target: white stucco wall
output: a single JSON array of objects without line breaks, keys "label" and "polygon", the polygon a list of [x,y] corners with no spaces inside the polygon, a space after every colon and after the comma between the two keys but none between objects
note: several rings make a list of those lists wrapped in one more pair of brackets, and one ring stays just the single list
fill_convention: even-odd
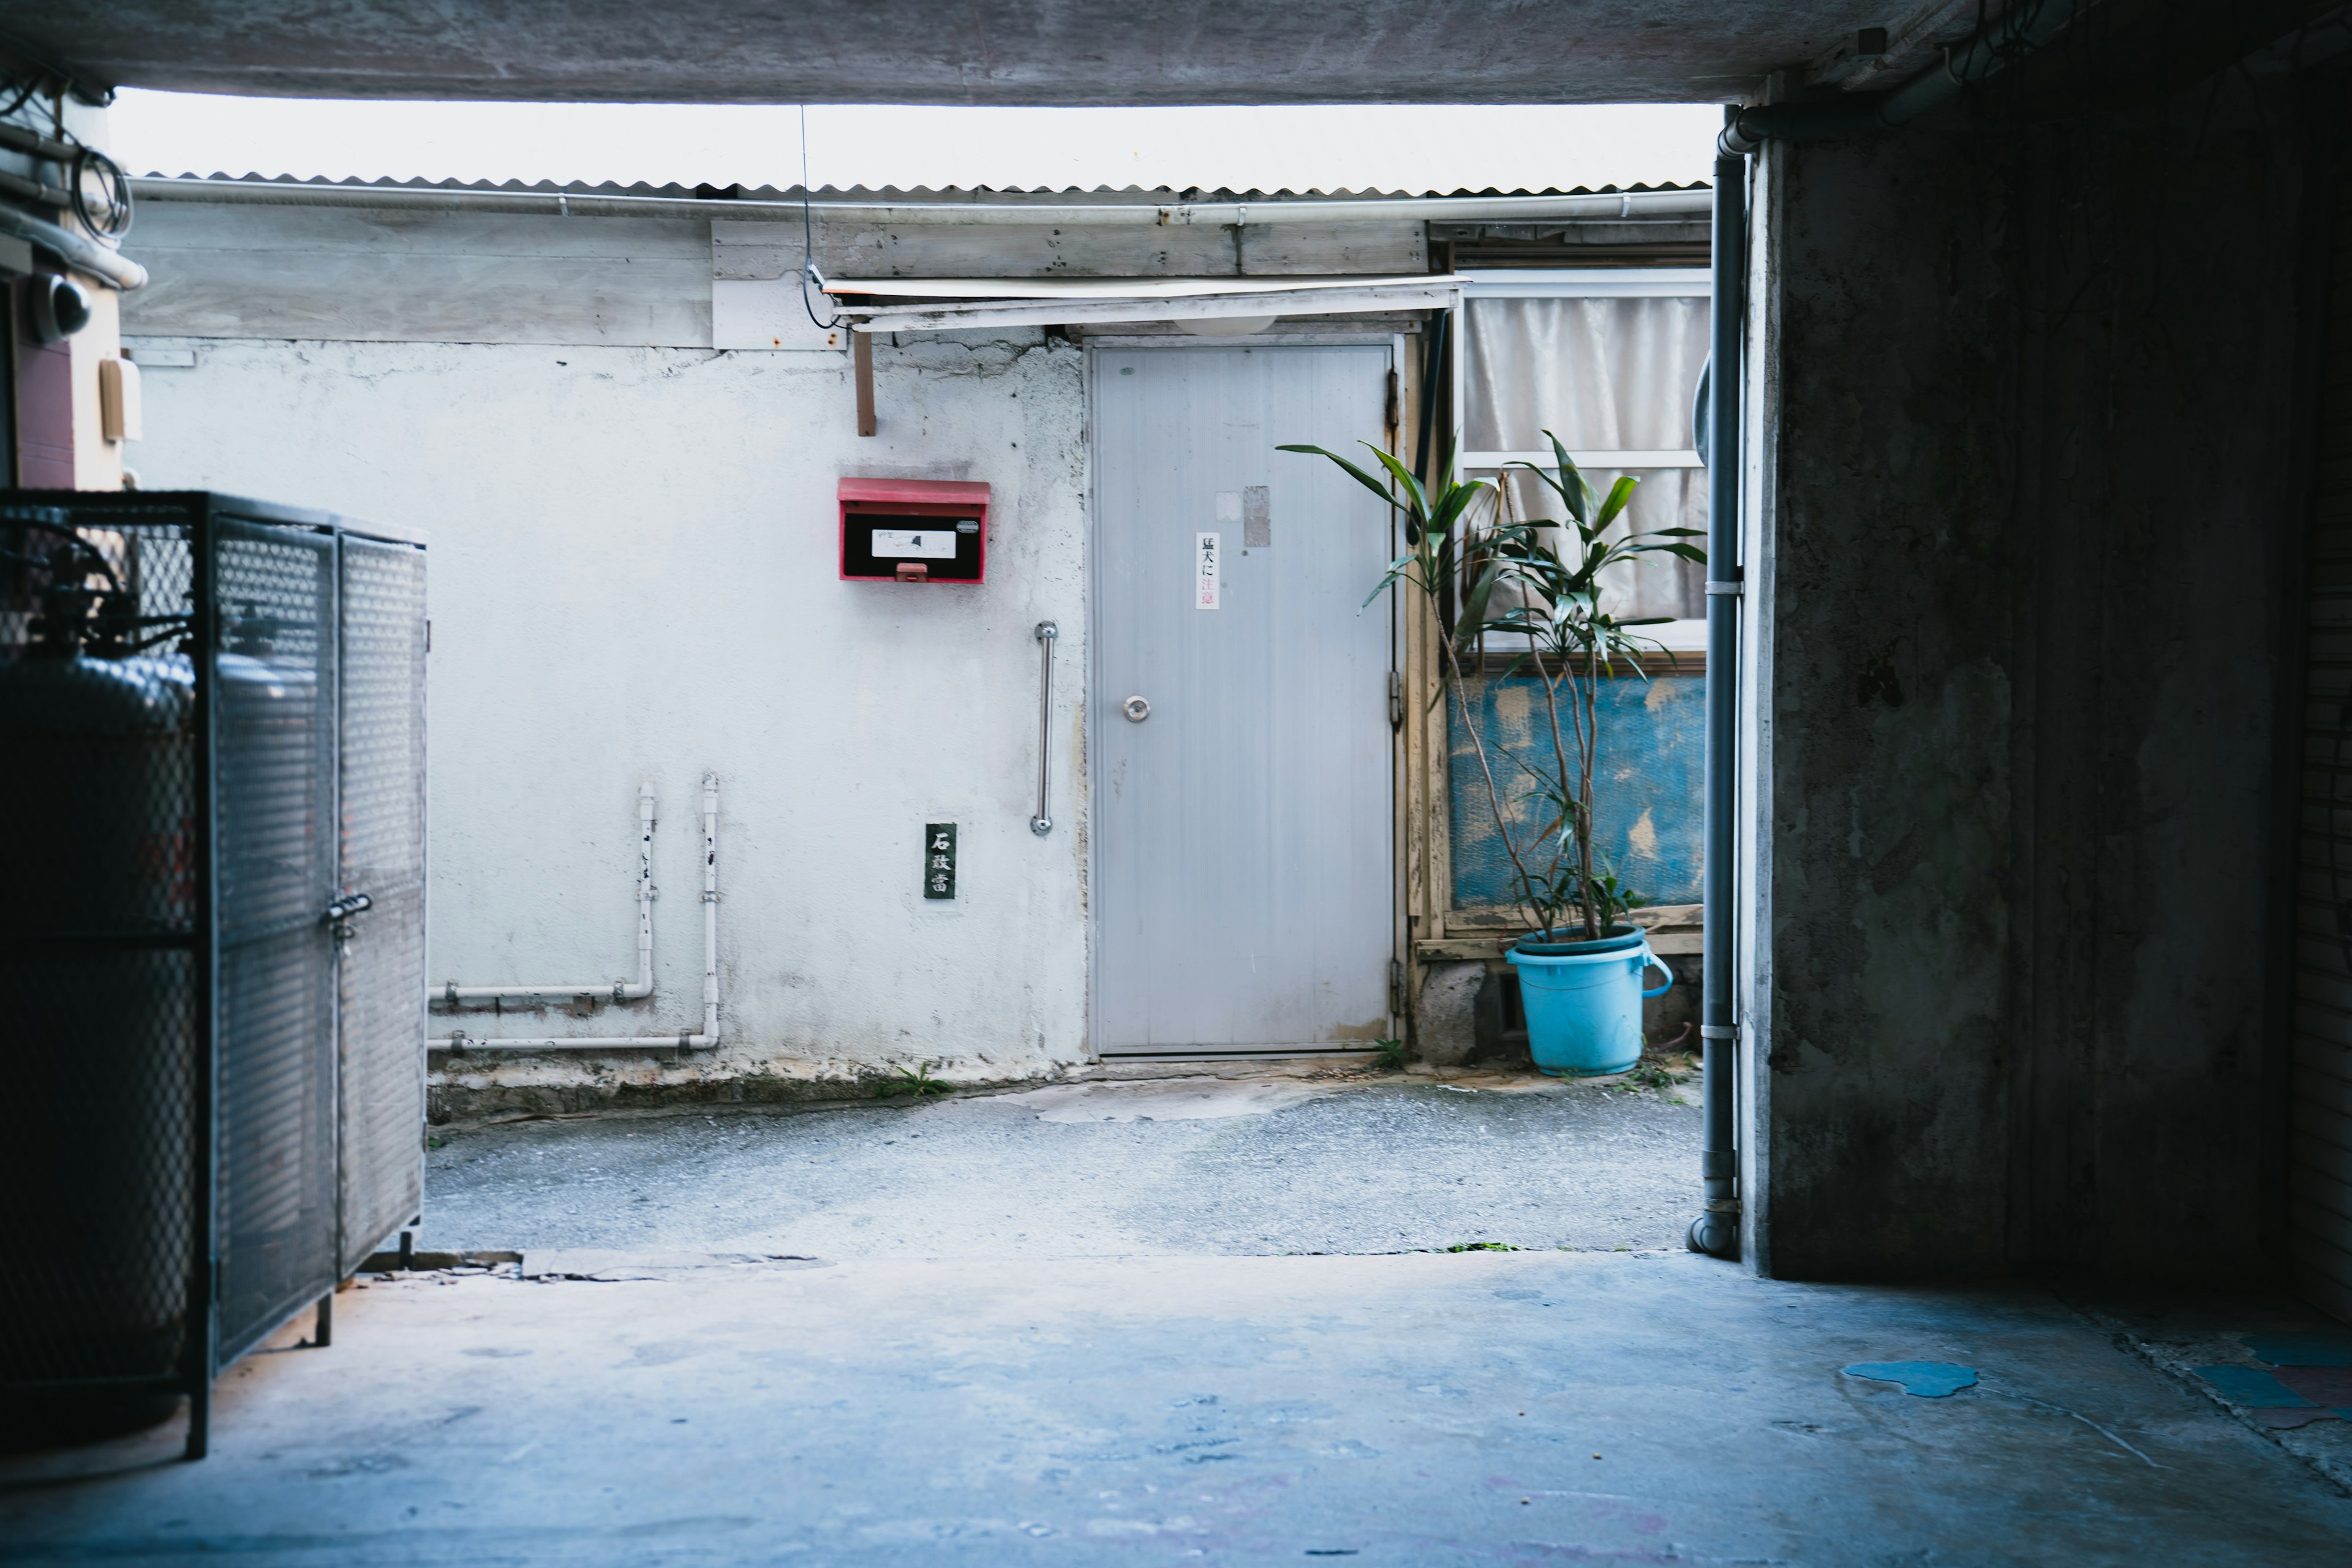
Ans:
[{"label": "white stucco wall", "polygon": [[[655,348],[133,338],[136,347],[194,349],[196,367],[148,372],[146,437],[131,455],[144,489],[216,489],[427,529],[431,537],[431,972],[436,981],[610,980],[634,969],[634,832],[637,780],[657,784],[656,995],[576,1020],[562,1006],[527,1019],[468,1013],[468,1033],[616,1034],[697,1027],[702,961],[697,846],[701,773],[720,774],[722,1048],[681,1059],[466,1057],[440,1081],[462,1088],[809,1079],[930,1060],[941,1077],[1023,1077],[1086,1055],[1087,928],[1083,900],[1086,445],[1080,353],[1034,337],[1008,342],[933,341],[877,353],[881,434],[857,437],[845,357]],[[908,586],[837,581],[835,480],[845,474],[975,479],[994,486],[986,584]],[[1031,834],[1038,722],[1037,620],[1057,620],[1054,834]],[[933,819],[961,824],[959,898],[920,898],[920,828]]]}]

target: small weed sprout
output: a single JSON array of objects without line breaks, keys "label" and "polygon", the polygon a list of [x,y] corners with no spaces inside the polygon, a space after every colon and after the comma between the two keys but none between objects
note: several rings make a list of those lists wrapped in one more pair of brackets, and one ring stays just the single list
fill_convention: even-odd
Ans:
[{"label": "small weed sprout", "polygon": [[1673,1085],[1676,1080],[1664,1068],[1655,1062],[1644,1060],[1626,1073],[1620,1088],[1623,1092],[1632,1093],[1646,1089],[1662,1091]]},{"label": "small weed sprout", "polygon": [[1385,1038],[1374,1042],[1376,1048],[1375,1065],[1383,1071],[1400,1071],[1406,1064],[1406,1045],[1402,1039]]},{"label": "small weed sprout", "polygon": [[930,1063],[925,1061],[913,1069],[901,1067],[897,1069],[898,1078],[886,1079],[877,1086],[877,1097],[887,1099],[904,1093],[915,1095],[919,1100],[926,1096],[949,1093],[953,1085],[931,1077],[929,1070]]}]

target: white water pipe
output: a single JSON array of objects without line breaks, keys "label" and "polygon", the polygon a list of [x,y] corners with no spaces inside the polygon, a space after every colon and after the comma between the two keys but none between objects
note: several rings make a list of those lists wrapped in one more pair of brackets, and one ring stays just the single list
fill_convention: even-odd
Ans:
[{"label": "white water pipe", "polygon": [[0,204],[0,234],[12,235],[47,250],[70,266],[118,290],[133,290],[146,286],[150,276],[143,267],[109,247],[10,205]]},{"label": "white water pipe", "polygon": [[654,781],[642,780],[639,794],[639,872],[636,895],[638,966],[635,983],[620,980],[585,984],[462,985],[450,979],[433,997],[452,1006],[462,1002],[525,997],[608,994],[613,1001],[635,1000],[649,996],[653,991],[652,846],[656,819]]},{"label": "white water pipe", "polygon": [[705,959],[702,1029],[699,1033],[608,1037],[570,1037],[489,1039],[468,1037],[460,1029],[446,1039],[427,1038],[429,1047],[464,1050],[530,1051],[667,1047],[683,1049],[709,1049],[720,1044],[716,917],[718,896],[716,864],[716,831],[718,810],[718,776],[708,773],[703,779],[703,900]]}]

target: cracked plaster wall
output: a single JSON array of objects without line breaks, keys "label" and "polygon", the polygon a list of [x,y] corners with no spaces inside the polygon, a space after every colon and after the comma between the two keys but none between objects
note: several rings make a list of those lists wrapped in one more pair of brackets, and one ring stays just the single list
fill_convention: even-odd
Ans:
[{"label": "cracked plaster wall", "polygon": [[[660,1091],[781,1097],[929,1059],[952,1078],[1035,1077],[1086,1052],[1080,708],[1087,661],[1081,354],[1032,333],[1021,341],[928,340],[877,352],[880,435],[856,437],[846,356],[631,347],[145,339],[196,351],[196,368],[149,372],[147,437],[133,456],[147,488],[214,488],[429,530],[434,646],[430,663],[431,977],[471,983],[617,978],[634,971],[635,798],[641,776],[657,781],[656,995],[576,1019],[562,1006],[528,1017],[464,1015],[468,1033],[636,1034],[697,1026],[700,1015],[699,776],[720,774],[722,1048],[666,1063],[640,1057],[435,1058],[437,1110],[562,1107]],[[994,486],[986,584],[924,587],[838,582],[836,478],[852,474],[982,479]],[[1039,677],[1035,621],[1058,621],[1055,834],[1032,835]],[[920,899],[920,829],[934,819],[961,823],[958,899]]]}]

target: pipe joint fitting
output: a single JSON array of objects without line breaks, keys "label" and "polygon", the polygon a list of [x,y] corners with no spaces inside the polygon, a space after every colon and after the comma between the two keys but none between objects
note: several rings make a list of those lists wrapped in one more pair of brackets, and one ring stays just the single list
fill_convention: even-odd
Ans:
[{"label": "pipe joint fitting", "polygon": [[1686,1246],[1689,1251],[1727,1259],[1736,1255],[1738,1241],[1738,1227],[1733,1215],[1715,1210],[1711,1205],[1709,1210],[1694,1219],[1686,1234]]}]

